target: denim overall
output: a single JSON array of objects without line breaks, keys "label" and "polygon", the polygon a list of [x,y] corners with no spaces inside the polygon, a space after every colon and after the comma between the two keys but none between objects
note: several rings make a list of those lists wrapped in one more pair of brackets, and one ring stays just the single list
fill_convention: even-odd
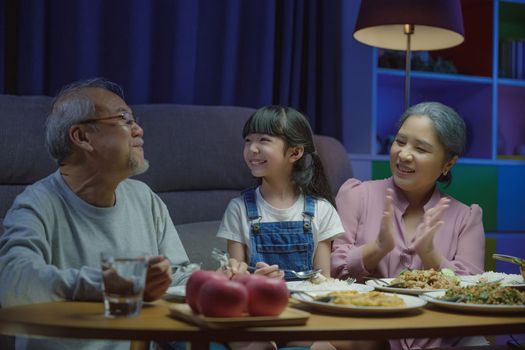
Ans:
[{"label": "denim overall", "polygon": [[[247,212],[248,219],[250,223],[250,244],[252,253],[249,262],[250,266],[254,266],[258,261],[263,261],[271,265],[276,263],[282,269],[291,269],[297,271],[309,270],[313,268],[312,258],[314,247],[312,228],[312,219],[315,213],[315,199],[310,196],[305,196],[305,202],[303,216],[303,221],[288,221],[261,223],[261,217],[258,212],[255,196],[255,190],[251,189],[243,192],[243,196]],[[297,280],[295,276],[286,271],[285,277],[286,281]]]}]

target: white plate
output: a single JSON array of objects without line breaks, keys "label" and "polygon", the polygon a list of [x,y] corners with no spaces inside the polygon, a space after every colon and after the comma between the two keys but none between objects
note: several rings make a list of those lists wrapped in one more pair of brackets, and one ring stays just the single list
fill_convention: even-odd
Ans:
[{"label": "white plate", "polygon": [[373,287],[362,284],[356,283],[349,284],[343,281],[339,280],[336,282],[328,282],[324,283],[316,284],[306,281],[292,281],[286,282],[288,289],[292,292],[296,291],[311,292],[317,292],[344,291],[348,291],[353,290],[361,292],[366,292],[370,291],[374,289]]},{"label": "white plate", "polygon": [[521,282],[511,281],[509,282],[503,282],[502,281],[501,286],[506,287],[511,287],[521,289],[519,290],[525,289],[525,282]]},{"label": "white plate", "polygon": [[[443,291],[447,289],[426,289],[404,288],[399,288],[389,287],[382,284],[376,280],[369,280],[365,281],[366,285],[370,286],[377,290],[386,291],[384,292],[400,293],[405,294],[418,295],[429,292],[434,291]],[[381,280],[386,282],[390,284],[395,278],[382,278]],[[464,285],[461,282],[460,285]],[[467,283],[464,284],[467,285]]]},{"label": "white plate", "polygon": [[[423,307],[427,302],[420,298],[408,295],[397,295],[404,300],[405,304],[404,306],[389,307],[377,306],[366,306],[344,305],[334,304],[310,300],[308,296],[299,293],[291,295],[293,298],[307,305],[316,310],[325,312],[343,314],[378,314],[399,313]],[[308,294],[313,296],[313,297],[326,294],[326,292],[309,292]]]},{"label": "white plate", "polygon": [[455,310],[470,311],[486,313],[508,313],[525,312],[525,305],[497,305],[475,304],[460,303],[456,302],[444,301],[436,298],[446,295],[444,291],[438,291],[436,292],[428,292],[421,295],[419,297],[433,304],[437,305],[441,307]]},{"label": "white plate", "polygon": [[472,284],[479,283],[480,278],[482,278],[488,282],[494,282],[499,281],[501,286],[506,287],[512,287],[521,289],[525,289],[525,282],[522,276],[517,274],[511,274],[488,272],[484,272],[486,273],[475,275],[459,276],[462,282],[470,283]]},{"label": "white plate", "polygon": [[180,301],[184,301],[185,299],[185,292],[186,286],[184,285],[179,285],[177,286],[173,286],[168,288],[164,296],[163,295],[163,299],[167,300]]}]

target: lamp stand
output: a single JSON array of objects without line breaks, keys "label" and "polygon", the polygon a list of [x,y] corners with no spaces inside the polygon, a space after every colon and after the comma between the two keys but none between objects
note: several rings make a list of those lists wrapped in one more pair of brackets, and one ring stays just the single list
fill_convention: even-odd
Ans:
[{"label": "lamp stand", "polygon": [[403,26],[404,30],[404,34],[406,35],[407,41],[405,60],[405,91],[404,110],[408,109],[410,102],[410,81],[411,59],[411,36],[414,32],[414,25],[410,24],[406,24]]}]

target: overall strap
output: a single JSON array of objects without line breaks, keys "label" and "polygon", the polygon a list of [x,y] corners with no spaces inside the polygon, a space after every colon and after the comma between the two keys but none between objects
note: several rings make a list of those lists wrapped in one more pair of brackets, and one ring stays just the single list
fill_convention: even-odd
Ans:
[{"label": "overall strap", "polygon": [[247,213],[248,220],[251,222],[251,221],[256,220],[260,218],[257,208],[255,194],[255,189],[251,188],[242,192],[243,197]]},{"label": "overall strap", "polygon": [[310,218],[315,216],[315,207],[316,199],[313,197],[309,195],[306,195],[305,197],[304,208],[304,215],[309,216]]},{"label": "overall strap", "polygon": [[306,195],[304,201],[304,209],[303,214],[304,218],[303,223],[303,228],[305,232],[308,232],[311,228],[311,223],[312,219],[315,215],[315,207],[316,199],[310,195]]}]

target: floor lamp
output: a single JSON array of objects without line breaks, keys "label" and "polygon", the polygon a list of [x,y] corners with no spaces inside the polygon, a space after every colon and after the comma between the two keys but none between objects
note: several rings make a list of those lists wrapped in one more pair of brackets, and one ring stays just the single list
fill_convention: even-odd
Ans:
[{"label": "floor lamp", "polygon": [[451,47],[461,44],[464,40],[464,32],[460,0],[362,0],[361,3],[354,33],[354,37],[357,41],[374,47],[406,51],[405,62],[405,99],[404,104],[405,110],[410,106],[410,84],[411,52],[422,50],[437,50]]}]

